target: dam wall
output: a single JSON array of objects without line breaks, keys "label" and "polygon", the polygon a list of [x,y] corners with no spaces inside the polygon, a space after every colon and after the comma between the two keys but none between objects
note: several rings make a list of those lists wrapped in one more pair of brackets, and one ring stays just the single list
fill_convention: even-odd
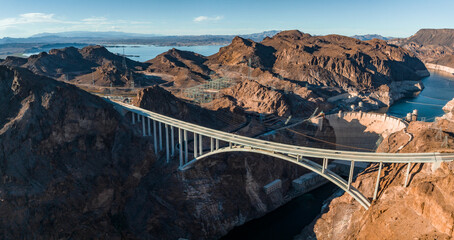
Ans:
[{"label": "dam wall", "polygon": [[[381,137],[385,138],[391,134],[407,127],[407,123],[401,119],[384,114],[361,112],[340,112],[336,114],[331,114],[326,116],[313,119],[312,122],[317,125],[321,129],[325,127],[332,127],[334,131],[336,139],[336,149],[341,150],[366,151],[375,151],[377,143]],[[324,120],[327,120],[328,126],[323,126]]]}]

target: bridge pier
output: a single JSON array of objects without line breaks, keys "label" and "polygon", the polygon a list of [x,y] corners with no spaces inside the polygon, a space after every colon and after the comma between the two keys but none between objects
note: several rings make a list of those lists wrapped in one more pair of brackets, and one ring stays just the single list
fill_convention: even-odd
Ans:
[{"label": "bridge pier", "polygon": [[135,113],[133,112],[131,112],[132,119],[132,123],[134,126],[135,122]]},{"label": "bridge pier", "polygon": [[147,134],[145,124],[145,116],[141,115],[142,117],[142,126],[143,136],[147,136]]},{"label": "bridge pier", "polygon": [[194,148],[193,150],[194,154],[194,158],[197,158],[198,154],[197,156],[197,150],[198,146],[197,141],[197,135],[194,131]]},{"label": "bridge pier", "polygon": [[219,148],[219,141],[220,140],[216,139],[216,150],[220,149]]},{"label": "bridge pier", "polygon": [[188,143],[187,130],[183,130],[184,134],[184,145],[185,151],[184,149],[185,153],[185,163],[189,162],[188,161]]},{"label": "bridge pier", "polygon": [[325,171],[328,167],[328,159],[327,158],[323,158],[322,171],[323,175],[325,172]]},{"label": "bridge pier", "polygon": [[214,150],[214,140],[211,136],[210,141],[210,149],[212,153]]},{"label": "bridge pier", "polygon": [[203,137],[200,133],[199,136],[199,155],[203,155]]},{"label": "bridge pier", "polygon": [[154,144],[155,154],[158,155],[158,150],[157,135],[156,121],[154,119],[153,122],[153,130],[154,142],[153,142]]},{"label": "bridge pier", "polygon": [[169,133],[168,126],[169,125],[165,124],[165,131],[166,147],[166,160],[168,164],[170,160],[169,140]]},{"label": "bridge pier", "polygon": [[182,129],[180,128],[178,128],[179,138],[179,155],[180,163],[180,167],[183,166],[183,138]]},{"label": "bridge pier", "polygon": [[175,151],[174,136],[174,127],[172,126],[170,126],[171,132],[171,155],[172,157],[175,155]]},{"label": "bridge pier", "polygon": [[151,127],[150,122],[151,124],[151,119],[149,118],[147,118],[148,132],[148,136],[151,136]]},{"label": "bridge pier", "polygon": [[348,190],[350,190],[353,176],[354,170],[354,161],[351,161],[350,171],[349,173],[348,186]]},{"label": "bridge pier", "polygon": [[408,182],[409,174],[411,167],[411,163],[410,161],[407,165],[406,176],[405,180],[404,187],[407,187]]},{"label": "bridge pier", "polygon": [[162,125],[160,121],[159,124],[159,141],[160,151],[164,150],[163,149],[163,145],[162,141],[163,143],[162,136],[162,128],[161,124]]},{"label": "bridge pier", "polygon": [[374,192],[373,200],[375,201],[377,197],[379,185],[380,178],[383,162],[380,162],[379,164],[379,168],[378,172],[377,179]]}]

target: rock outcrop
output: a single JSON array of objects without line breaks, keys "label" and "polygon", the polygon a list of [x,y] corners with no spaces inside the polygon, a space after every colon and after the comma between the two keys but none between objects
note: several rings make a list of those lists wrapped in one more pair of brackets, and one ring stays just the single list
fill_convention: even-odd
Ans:
[{"label": "rock outcrop", "polygon": [[[417,33],[413,35],[408,38],[388,40],[389,43],[398,45],[409,50],[413,52],[422,60],[427,63],[436,63],[441,60],[439,64],[444,66],[453,67],[453,66],[444,65],[448,59],[442,60],[446,57],[454,54],[454,29],[420,29]],[[449,63],[452,64],[450,60]]]},{"label": "rock outcrop", "polygon": [[187,87],[199,84],[209,79],[209,75],[211,71],[205,64],[206,58],[199,54],[192,52],[186,51],[182,51],[174,48],[159,55],[153,59],[146,62],[146,63],[150,64],[146,71],[153,73],[167,74],[173,77],[173,83],[176,87],[180,88]]}]

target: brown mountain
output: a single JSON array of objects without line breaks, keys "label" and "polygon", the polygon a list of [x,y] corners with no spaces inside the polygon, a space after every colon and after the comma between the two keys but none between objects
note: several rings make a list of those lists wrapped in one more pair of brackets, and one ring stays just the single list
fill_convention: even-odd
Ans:
[{"label": "brown mountain", "polygon": [[412,51],[422,60],[425,62],[432,62],[438,60],[446,55],[450,55],[454,54],[454,29],[421,29],[415,34],[408,38],[396,39],[388,41],[393,44],[395,44]]},{"label": "brown mountain", "polygon": [[[122,60],[125,60],[126,67],[131,70],[143,68],[146,64],[130,60],[117,55],[110,52],[105,48],[101,46],[90,46],[80,49],[70,47],[62,49],[54,49],[49,51],[49,53],[43,52],[37,55],[32,55],[27,59],[15,57],[7,57],[4,62],[0,63],[1,65],[23,67],[28,69],[37,74],[61,80],[67,80],[82,83],[91,84],[94,79],[96,85],[109,86],[111,82],[112,84],[122,86],[126,84],[127,80],[126,76],[132,72],[126,70]],[[95,72],[92,79],[91,72]]]},{"label": "brown mountain", "polygon": [[186,51],[182,51],[174,48],[159,55],[153,59],[146,62],[151,65],[146,70],[151,73],[155,73],[166,74],[172,76],[172,81],[175,86],[179,88],[191,86],[199,84],[204,82],[209,79],[209,75],[211,71],[205,64],[206,58],[199,54],[192,52]]}]

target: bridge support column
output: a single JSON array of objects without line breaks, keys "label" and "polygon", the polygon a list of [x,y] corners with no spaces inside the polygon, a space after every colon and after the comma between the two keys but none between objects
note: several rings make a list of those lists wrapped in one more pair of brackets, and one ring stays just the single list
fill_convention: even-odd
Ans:
[{"label": "bridge support column", "polygon": [[193,150],[194,154],[194,158],[197,158],[198,154],[197,156],[197,150],[198,146],[197,141],[197,135],[194,131],[194,148]]},{"label": "bridge support column", "polygon": [[404,187],[407,187],[409,175],[411,167],[411,163],[409,162],[407,165],[406,176],[405,180]]},{"label": "bridge support column", "polygon": [[351,165],[350,170],[348,182],[348,190],[350,190],[353,176],[354,170],[354,161],[351,161]]},{"label": "bridge support column", "polygon": [[199,155],[201,156],[203,153],[203,136],[199,134]]},{"label": "bridge support column", "polygon": [[220,140],[216,139],[216,150],[220,149],[219,148],[219,141]]},{"label": "bridge support column", "polygon": [[133,112],[131,112],[132,119],[132,123],[134,126],[135,122],[135,113]]},{"label": "bridge support column", "polygon": [[171,130],[171,137],[170,135],[171,143],[171,156],[173,157],[175,155],[175,151],[174,136],[174,127],[172,126],[170,126]]},{"label": "bridge support column", "polygon": [[185,163],[189,162],[188,161],[188,143],[187,130],[183,130],[184,134],[184,140],[185,156]]},{"label": "bridge support column", "polygon": [[229,142],[229,147],[231,150],[232,146],[232,142]]},{"label": "bridge support column", "polygon": [[147,134],[145,124],[145,116],[142,115],[142,124],[143,136],[147,136]]},{"label": "bridge support column", "polygon": [[382,167],[383,163],[381,161],[379,164],[379,168],[378,172],[377,179],[374,192],[373,200],[375,201],[377,198],[378,191],[380,178]]},{"label": "bridge support column", "polygon": [[151,136],[151,119],[149,118],[147,118],[148,133],[148,136]]},{"label": "bridge support column", "polygon": [[158,148],[157,135],[156,122],[157,121],[153,120],[153,128],[154,144],[155,154],[158,155]]},{"label": "bridge support column", "polygon": [[182,129],[178,128],[179,142],[179,153],[180,163],[180,167],[183,166],[183,138]]},{"label": "bridge support column", "polygon": [[163,149],[163,145],[162,141],[163,143],[162,136],[162,128],[161,124],[162,125],[160,121],[159,124],[159,141],[160,151],[164,150]]},{"label": "bridge support column", "polygon": [[210,147],[212,153],[214,150],[214,139],[212,138],[210,138]]},{"label": "bridge support column", "polygon": [[169,133],[168,126],[166,123],[165,127],[165,131],[166,147],[166,158],[168,164],[170,160],[169,140]]},{"label": "bridge support column", "polygon": [[326,169],[327,169],[328,165],[328,159],[326,158],[323,159],[322,169],[322,173],[324,174]]}]

